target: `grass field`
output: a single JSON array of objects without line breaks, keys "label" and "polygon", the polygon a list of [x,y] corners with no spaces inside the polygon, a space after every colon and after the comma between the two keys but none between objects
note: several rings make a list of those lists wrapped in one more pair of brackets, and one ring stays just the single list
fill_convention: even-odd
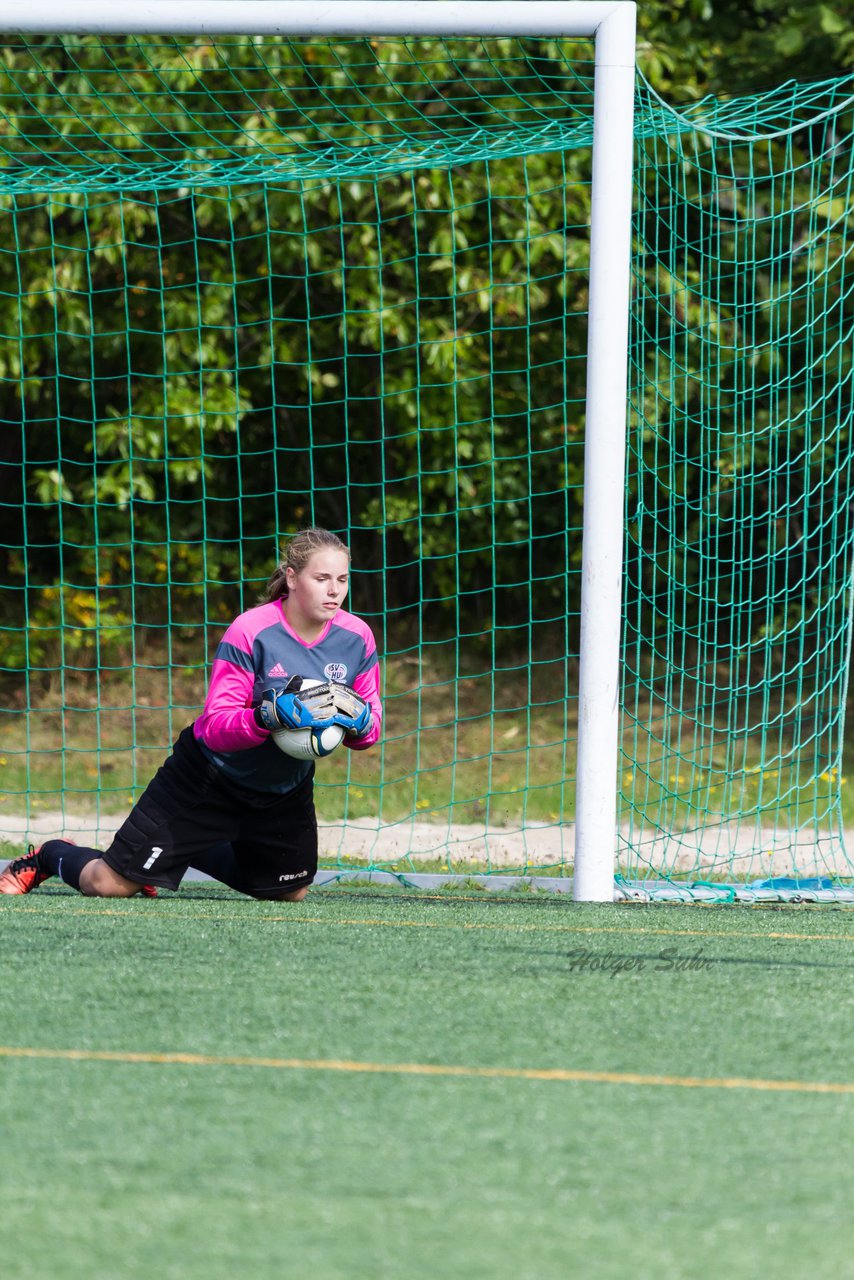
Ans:
[{"label": "grass field", "polygon": [[837,1280],[854,1274],[848,1229],[852,1199],[854,913],[845,909],[582,907],[554,897],[452,892],[427,896],[361,886],[317,891],[300,905],[252,903],[206,883],[154,901],[88,901],[53,883],[26,898],[0,900],[3,1139],[0,1255],[4,1280],[233,1280],[366,1280],[370,1278],[543,1280],[576,1275],[603,1280],[778,1276]]}]

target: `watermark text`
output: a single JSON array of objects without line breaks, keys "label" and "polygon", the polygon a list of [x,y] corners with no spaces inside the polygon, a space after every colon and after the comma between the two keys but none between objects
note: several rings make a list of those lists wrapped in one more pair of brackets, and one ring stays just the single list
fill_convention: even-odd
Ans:
[{"label": "watermark text", "polygon": [[701,948],[689,953],[675,948],[666,948],[654,955],[628,955],[610,951],[601,951],[579,948],[567,952],[570,972],[602,973],[611,977],[630,972],[685,973],[709,970],[714,963],[713,959],[706,957]]}]

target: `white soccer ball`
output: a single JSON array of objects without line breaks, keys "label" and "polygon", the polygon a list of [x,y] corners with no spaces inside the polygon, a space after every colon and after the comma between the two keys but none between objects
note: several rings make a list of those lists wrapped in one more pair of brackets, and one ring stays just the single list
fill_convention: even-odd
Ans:
[{"label": "white soccer ball", "polygon": [[[295,759],[309,759],[322,758],[329,755],[339,747],[344,737],[344,729],[337,725],[331,725],[324,728],[283,729],[272,732],[272,738],[281,751]],[[313,678],[304,678],[300,689],[306,689],[323,682]]]},{"label": "white soccer ball", "polygon": [[331,725],[324,728],[281,729],[272,733],[272,738],[281,751],[295,759],[313,759],[328,756],[339,747],[344,737],[344,729],[337,725]]}]

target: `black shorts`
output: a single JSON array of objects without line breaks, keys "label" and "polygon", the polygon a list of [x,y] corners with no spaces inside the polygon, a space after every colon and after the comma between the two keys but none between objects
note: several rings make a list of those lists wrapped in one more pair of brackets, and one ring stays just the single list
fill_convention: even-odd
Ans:
[{"label": "black shorts", "polygon": [[227,841],[231,844],[247,889],[254,897],[277,897],[311,884],[317,871],[317,828],[313,797],[313,774],[284,796],[252,792],[231,782],[198,748],[191,726],[181,732],[170,755],[149,784],[102,857],[111,868],[131,881],[176,890],[195,856]]}]

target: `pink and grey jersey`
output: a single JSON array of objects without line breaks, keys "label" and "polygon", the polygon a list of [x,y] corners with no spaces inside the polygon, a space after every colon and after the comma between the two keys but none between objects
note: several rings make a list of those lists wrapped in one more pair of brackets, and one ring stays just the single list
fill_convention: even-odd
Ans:
[{"label": "pink and grey jersey", "polygon": [[371,704],[374,724],[369,734],[355,742],[345,738],[345,744],[359,750],[376,743],[381,734],[382,706],[379,694],[379,670],[376,644],[369,626],[357,616],[340,609],[312,645],[301,640],[287,622],[280,599],[249,610],[238,616],[227,629],[215,652],[209,689],[202,713],[194,723],[194,733],[201,750],[229,777],[251,790],[282,795],[297,786],[309,773],[313,764],[286,756],[256,722],[251,708],[263,689],[283,687],[293,675],[348,684]]}]

